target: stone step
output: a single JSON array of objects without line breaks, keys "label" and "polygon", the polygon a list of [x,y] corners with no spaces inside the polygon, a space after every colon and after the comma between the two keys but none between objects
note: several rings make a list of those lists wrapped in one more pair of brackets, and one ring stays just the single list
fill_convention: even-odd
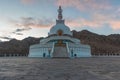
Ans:
[{"label": "stone step", "polygon": [[67,48],[62,46],[55,46],[53,54],[54,59],[56,57],[69,57],[68,53],[67,52]]}]

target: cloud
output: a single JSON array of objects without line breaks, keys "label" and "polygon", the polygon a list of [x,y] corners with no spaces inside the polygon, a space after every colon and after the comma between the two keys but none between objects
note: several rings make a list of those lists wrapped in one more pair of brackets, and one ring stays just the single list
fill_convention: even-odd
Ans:
[{"label": "cloud", "polygon": [[115,20],[117,21],[112,20],[114,21],[110,21],[109,25],[115,30],[116,30],[120,29],[120,20]]},{"label": "cloud", "polygon": [[108,0],[99,0],[101,1],[95,0],[57,0],[56,3],[58,5],[60,5],[66,7],[73,7],[79,10],[86,11],[88,11],[93,10],[91,11],[96,10],[101,10],[110,9],[111,7]]},{"label": "cloud", "polygon": [[24,35],[24,33],[23,35],[24,31],[28,31],[34,28],[48,28],[52,26],[54,22],[55,23],[56,22],[51,20],[53,19],[42,19],[31,17],[23,17],[19,18],[17,20],[13,19],[10,19],[9,22],[13,27],[17,28],[17,29],[9,33],[12,35],[16,35],[20,36]]},{"label": "cloud", "polygon": [[24,35],[21,33],[15,33],[13,34],[20,35]]},{"label": "cloud", "polygon": [[102,27],[107,24],[108,26],[109,24],[109,28],[110,26],[112,30],[120,30],[120,19],[116,19],[114,16],[113,14],[113,16],[110,14],[111,15],[107,14],[109,15],[101,14],[95,14],[91,15],[92,19],[88,20],[90,19],[86,19],[82,17],[80,17],[76,19],[70,19],[65,22],[70,26],[75,27],[79,27],[80,28],[84,26],[89,26],[91,28],[98,28]]},{"label": "cloud", "polygon": [[95,19],[97,23],[98,22],[102,24],[109,24],[110,27],[114,30],[120,29],[120,18],[115,16],[117,16],[117,14],[96,14],[97,15],[93,15],[95,16],[93,17],[95,22]]},{"label": "cloud", "polygon": [[18,35],[22,35],[24,34],[20,32],[31,30],[29,29],[33,29],[28,27],[26,28],[19,28],[12,32],[11,33]]},{"label": "cloud", "polygon": [[103,23],[95,20],[89,20],[82,18],[76,18],[78,19],[70,20],[66,21],[66,23],[70,26],[75,27],[79,27],[88,26],[92,28],[95,28],[100,27],[104,24]]},{"label": "cloud", "polygon": [[23,28],[21,29],[17,29],[13,32],[18,32],[27,31],[33,28]]},{"label": "cloud", "polygon": [[0,36],[0,38],[6,40],[10,40],[14,38],[6,37]]},{"label": "cloud", "polygon": [[61,5],[62,7],[66,7],[71,8],[71,7],[78,10],[79,12],[80,10],[80,14],[85,15],[82,13],[86,13],[84,14],[90,17],[90,19],[87,18],[87,19],[83,16],[84,17],[79,17],[75,19],[71,20],[68,20],[67,23],[68,25],[76,27],[88,26],[92,28],[98,28],[102,27],[106,24],[108,24],[113,30],[117,30],[118,28],[120,31],[120,9],[119,7],[112,4],[112,2],[111,4],[109,0],[57,0],[56,3],[57,6]]},{"label": "cloud", "polygon": [[22,4],[28,5],[29,4],[33,4],[37,2],[37,0],[20,0]]},{"label": "cloud", "polygon": [[10,24],[11,22],[14,26],[22,28],[29,28],[27,29],[32,28],[43,28],[50,27],[50,25],[54,22],[50,19],[41,19],[30,17],[21,17],[20,19],[16,20],[10,20]]}]

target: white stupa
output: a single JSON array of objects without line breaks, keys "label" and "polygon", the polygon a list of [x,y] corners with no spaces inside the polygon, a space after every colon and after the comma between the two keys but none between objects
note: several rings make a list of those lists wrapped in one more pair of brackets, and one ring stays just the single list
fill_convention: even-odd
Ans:
[{"label": "white stupa", "polygon": [[48,37],[45,38],[39,41],[41,42],[39,44],[31,45],[29,51],[29,55],[27,56],[32,57],[50,58],[63,58],[61,57],[69,58],[84,57],[91,57],[91,49],[89,45],[85,45],[81,44],[79,39],[73,38],[72,32],[71,32],[69,27],[65,25],[64,20],[62,18],[62,11],[61,6],[59,6],[58,13],[58,20],[56,20],[56,25],[55,25],[51,28],[49,34],[48,32]]}]

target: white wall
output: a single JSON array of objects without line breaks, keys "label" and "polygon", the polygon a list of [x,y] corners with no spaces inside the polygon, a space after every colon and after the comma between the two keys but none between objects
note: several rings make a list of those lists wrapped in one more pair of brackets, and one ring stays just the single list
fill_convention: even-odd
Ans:
[{"label": "white wall", "polygon": [[79,45],[71,44],[73,45],[69,45],[70,53],[71,57],[72,55],[71,55],[73,51],[73,56],[76,54],[76,57],[91,57],[91,50],[90,46],[86,45],[88,46],[80,44]]},{"label": "white wall", "polygon": [[43,46],[39,44],[38,46],[38,43],[35,47],[35,45],[30,47],[29,51],[29,55],[27,56],[32,57],[43,57],[44,52],[47,58],[49,55],[49,51],[53,50],[52,49],[52,45],[50,43],[49,45],[47,44]]}]

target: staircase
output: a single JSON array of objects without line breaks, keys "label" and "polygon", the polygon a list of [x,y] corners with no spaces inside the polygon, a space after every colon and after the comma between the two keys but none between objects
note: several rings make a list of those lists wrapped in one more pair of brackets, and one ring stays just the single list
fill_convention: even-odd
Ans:
[{"label": "staircase", "polygon": [[53,57],[56,58],[68,58],[69,56],[68,52],[67,54],[67,50],[66,46],[55,46],[54,48]]}]

